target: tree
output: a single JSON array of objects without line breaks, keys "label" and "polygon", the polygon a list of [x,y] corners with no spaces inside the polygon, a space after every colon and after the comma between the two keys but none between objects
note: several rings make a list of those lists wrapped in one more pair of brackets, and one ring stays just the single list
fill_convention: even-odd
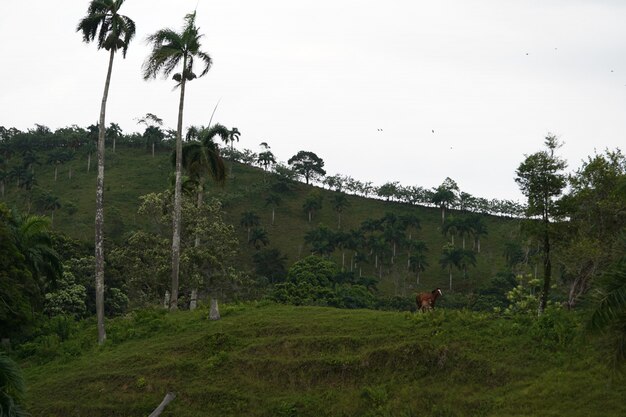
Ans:
[{"label": "tree", "polygon": [[551,281],[552,270],[551,255],[551,237],[552,231],[551,220],[559,216],[559,209],[555,199],[560,196],[566,184],[566,176],[561,172],[568,164],[554,153],[561,145],[553,134],[548,134],[545,139],[545,150],[526,156],[525,161],[521,163],[516,172],[516,180],[522,192],[527,198],[526,216],[531,217],[538,217],[541,222],[535,232],[543,240],[543,255],[544,277],[543,288],[537,314],[542,314],[547,304]]},{"label": "tree", "polygon": [[338,229],[341,229],[341,216],[345,208],[349,207],[350,203],[347,198],[345,194],[341,193],[336,193],[333,197],[331,201],[332,206],[334,211],[338,214]]},{"label": "tree", "polygon": [[481,251],[481,237],[488,235],[488,230],[484,220],[483,216],[477,214],[473,214],[466,218],[465,220],[469,229],[469,233],[473,236],[473,246],[479,254]]},{"label": "tree", "polygon": [[163,140],[165,136],[161,128],[163,120],[157,116],[151,113],[147,113],[143,118],[138,119],[137,124],[144,124],[146,127],[144,132],[142,136],[146,142],[146,147],[151,148],[152,154],[153,159],[155,155],[155,147]]},{"label": "tree", "polygon": [[100,109],[98,141],[98,172],[97,179],[95,228],[96,310],[98,326],[98,343],[103,344],[106,338],[104,323],[104,208],[103,200],[104,188],[105,124],[106,107],[115,53],[121,49],[124,59],[129,45],[135,34],[135,23],[128,17],[118,13],[125,0],[92,0],[88,8],[87,14],[79,23],[76,30],[82,33],[84,42],[88,43],[97,39],[97,47],[109,51],[109,61],[103,96]]},{"label": "tree", "polygon": [[[227,144],[230,143],[231,156],[233,154],[234,150],[234,142],[238,142],[241,134],[237,127],[233,127],[229,132],[227,139],[225,141]],[[229,175],[230,173],[231,179],[233,175],[233,169],[234,159],[231,158],[230,171]]]},{"label": "tree", "polygon": [[462,254],[462,249],[456,248],[450,244],[446,244],[443,248],[441,256],[439,262],[442,268],[447,268],[449,275],[449,289],[452,290],[452,267],[461,268]]},{"label": "tree", "polygon": [[106,136],[108,136],[111,140],[112,138],[112,149],[113,153],[115,153],[116,145],[116,140],[121,137],[123,133],[121,127],[116,123],[110,123],[110,127],[106,129]]},{"label": "tree", "polygon": [[256,212],[248,211],[241,214],[240,225],[247,229],[247,242],[250,242],[252,228],[260,224],[260,219]]},{"label": "tree", "polygon": [[273,227],[275,220],[275,209],[281,204],[282,200],[280,196],[276,194],[272,193],[265,199],[265,206],[271,206],[272,208],[271,224]]},{"label": "tree", "polygon": [[257,161],[259,165],[263,166],[264,170],[267,171],[272,165],[276,163],[276,160],[274,155],[271,151],[267,150],[258,154]]},{"label": "tree", "polygon": [[409,241],[407,246],[411,248],[412,254],[408,258],[408,266],[411,271],[416,273],[416,285],[419,285],[420,281],[420,273],[424,271],[429,265],[427,261],[426,254],[428,249],[424,242],[418,241]]},{"label": "tree", "polygon": [[[178,84],[180,91],[178,118],[176,140],[176,171],[173,224],[172,253],[172,289],[169,309],[178,310],[178,293],[180,257],[181,201],[182,177],[182,143],[183,113],[186,83],[203,76],[209,71],[212,63],[211,57],[201,50],[199,28],[195,25],[196,11],[185,16],[185,25],[180,34],[171,29],[162,29],[148,37],[148,42],[152,44],[152,51],[144,63],[144,79],[156,78],[161,71],[165,77],[170,76],[181,63],[182,68],[181,72],[173,74],[173,78]],[[194,74],[193,67],[195,61],[200,61],[202,69],[199,75]]]},{"label": "tree", "polygon": [[[224,126],[217,124],[207,129],[202,129],[198,131],[197,136],[200,140],[184,144],[183,149],[182,164],[190,179],[196,184],[197,194],[196,204],[198,209],[201,207],[203,200],[204,185],[207,177],[211,177],[218,185],[223,185],[225,181],[225,168],[224,163],[220,155],[218,146],[213,140],[215,136],[227,137],[228,131]],[[192,290],[190,309],[195,309],[197,294],[197,288]],[[196,236],[195,243],[196,248],[200,243],[200,236]],[[171,162],[175,163],[176,156],[174,154]]]},{"label": "tree", "polygon": [[261,249],[261,245],[265,246],[269,245],[269,238],[267,233],[264,228],[256,227],[252,229],[248,243],[250,244],[257,250]]},{"label": "tree", "polygon": [[457,198],[456,194],[459,190],[458,186],[455,181],[447,177],[442,184],[433,190],[433,194],[431,196],[431,203],[432,203],[440,207],[442,215],[442,224],[444,223],[446,210],[455,202]]},{"label": "tree", "polygon": [[308,215],[308,222],[311,223],[313,213],[319,210],[321,210],[322,206],[323,197],[318,193],[312,192],[307,197],[304,202],[302,206],[304,210]]},{"label": "tree", "polygon": [[306,233],[304,239],[306,243],[310,245],[312,254],[322,256],[327,258],[335,250],[336,236],[334,232],[327,227],[323,225]]},{"label": "tree", "polygon": [[288,160],[288,163],[298,175],[304,176],[307,185],[311,179],[313,179],[326,175],[326,171],[323,169],[324,165],[324,161],[315,154],[315,153],[307,151],[300,151]]}]

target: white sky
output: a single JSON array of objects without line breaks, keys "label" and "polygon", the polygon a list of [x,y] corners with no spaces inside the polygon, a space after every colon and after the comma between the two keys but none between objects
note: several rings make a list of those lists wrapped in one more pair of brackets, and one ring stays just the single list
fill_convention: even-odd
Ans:
[{"label": "white sky", "polygon": [[[626,0],[442,0],[432,1],[404,0],[127,0],[121,12],[136,21],[137,34],[125,60],[116,56],[107,112],[107,123],[118,122],[126,132],[144,130],[133,120],[149,111],[163,118],[167,128],[176,126],[178,95],[171,80],[142,81],[141,65],[149,51],[144,38],[162,27],[181,28],[184,15],[198,8],[197,23],[204,35],[203,46],[215,62],[209,74],[188,85],[184,125],[206,124],[217,101],[222,98],[214,120],[243,132],[238,147],[259,151],[259,143],[265,141],[283,162],[300,150],[313,151],[325,160],[328,174],[340,173],[377,184],[395,180],[404,185],[437,186],[448,176],[456,180],[462,190],[480,197],[522,199],[513,175],[525,155],[541,149],[545,135],[552,131],[566,143],[560,152],[574,169],[596,149],[624,147],[626,135]],[[0,0],[0,125],[26,130],[38,122],[54,129],[75,124],[85,127],[97,121],[109,54],[84,43],[74,28],[87,11],[88,0]]]}]

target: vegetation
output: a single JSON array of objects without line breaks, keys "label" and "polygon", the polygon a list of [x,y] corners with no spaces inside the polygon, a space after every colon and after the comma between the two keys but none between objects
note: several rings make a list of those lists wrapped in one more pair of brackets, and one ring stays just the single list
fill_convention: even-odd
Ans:
[{"label": "vegetation", "polygon": [[257,304],[224,306],[222,320],[209,323],[206,309],[167,315],[164,310],[143,310],[107,323],[109,338],[103,349],[96,349],[88,342],[94,333],[90,322],[80,323],[65,341],[47,348],[31,346],[31,357],[24,359],[26,380],[29,387],[28,408],[32,415],[146,415],[158,404],[167,390],[178,393],[165,412],[179,416],[268,416],[273,415],[324,416],[425,415],[472,416],[599,415],[615,417],[625,414],[625,385],[610,377],[593,346],[578,336],[580,316],[548,309],[539,320],[527,313],[503,317],[491,314],[456,311],[443,308],[423,314]]}]

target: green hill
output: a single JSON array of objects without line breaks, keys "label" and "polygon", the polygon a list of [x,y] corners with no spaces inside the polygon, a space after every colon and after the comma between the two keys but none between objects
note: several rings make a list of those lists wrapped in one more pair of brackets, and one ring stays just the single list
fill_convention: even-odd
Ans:
[{"label": "green hill", "polygon": [[22,361],[29,393],[28,411],[34,416],[146,416],[157,406],[167,391],[178,394],[163,416],[472,416],[525,416],[614,417],[626,415],[626,387],[621,380],[613,380],[600,363],[599,356],[587,340],[581,339],[575,316],[556,312],[544,314],[539,320],[523,316],[506,317],[462,311],[442,310],[424,314],[267,305],[224,306],[222,321],[207,321],[204,308],[191,312],[140,311],[107,323],[108,341],[103,348],[94,348],[95,324],[86,321],[61,344],[52,336],[26,361]]},{"label": "green hill", "polygon": [[[251,256],[256,251],[246,243],[246,231],[238,225],[243,212],[254,211],[261,217],[261,226],[267,230],[271,247],[276,247],[287,256],[288,265],[311,252],[305,244],[304,234],[321,224],[333,229],[337,228],[337,215],[331,207],[330,200],[334,192],[299,183],[295,184],[292,191],[281,195],[282,203],[277,207],[275,225],[270,224],[271,208],[266,206],[265,199],[270,193],[273,177],[260,169],[235,163],[233,176],[222,189],[211,185],[207,194],[217,196],[224,201],[227,220],[237,227],[241,246],[239,265],[252,268]],[[115,153],[108,151],[106,156],[105,199],[105,228],[107,238],[119,242],[126,232],[147,226],[148,222],[137,214],[139,196],[152,192],[159,192],[168,187],[171,170],[168,152],[157,153],[154,158],[143,149],[119,147]],[[87,173],[87,155],[81,155],[58,167],[58,177],[55,182],[53,165],[45,164],[35,167],[37,185],[30,194],[9,183],[4,201],[26,210],[36,211],[36,192],[46,192],[59,198],[62,207],[54,213],[54,228],[85,242],[92,242],[95,207],[95,162]],[[414,214],[421,220],[421,229],[414,237],[427,243],[429,267],[422,275],[420,287],[431,289],[436,286],[448,288],[448,273],[439,266],[440,249],[447,242],[441,232],[440,209],[347,195],[350,205],[341,217],[343,230],[358,228],[362,221],[381,217],[389,212],[399,215]],[[468,291],[490,280],[504,265],[503,248],[506,241],[518,239],[518,220],[485,215],[484,218],[489,234],[481,239],[482,250],[477,255],[477,266],[469,269],[469,279],[463,280],[459,271],[454,272],[454,289]],[[406,254],[400,252],[394,265],[384,266],[379,288],[386,294],[407,294],[416,286],[414,274],[406,270]],[[304,200],[314,189],[324,197],[323,209],[314,216],[310,224],[302,207]],[[378,275],[371,263],[364,266],[363,274]],[[46,161],[47,157],[44,152],[37,154],[39,161]],[[336,250],[334,258],[340,260],[341,254]]]}]

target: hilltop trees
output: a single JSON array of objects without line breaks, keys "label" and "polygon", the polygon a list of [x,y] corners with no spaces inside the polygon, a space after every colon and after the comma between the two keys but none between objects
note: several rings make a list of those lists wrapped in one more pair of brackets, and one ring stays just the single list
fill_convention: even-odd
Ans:
[{"label": "hilltop trees", "polygon": [[527,217],[538,217],[541,224],[533,229],[533,233],[542,240],[544,282],[538,310],[540,315],[546,307],[551,284],[552,266],[551,247],[553,228],[551,224],[553,219],[559,216],[560,212],[555,199],[560,196],[566,184],[566,177],[562,172],[566,166],[566,162],[557,156],[555,152],[561,145],[554,135],[548,134],[545,139],[546,149],[530,155],[521,163],[516,172],[516,180],[522,192],[528,199],[528,205],[526,211]]},{"label": "hilltop trees", "polygon": [[325,162],[314,153],[309,151],[300,151],[288,160],[288,163],[297,174],[305,178],[306,184],[312,179],[326,175],[326,172],[323,168]]},{"label": "hilltop trees", "polygon": [[104,343],[106,336],[104,325],[104,237],[103,233],[104,221],[104,209],[103,205],[104,183],[105,123],[106,107],[114,58],[116,51],[121,50],[124,58],[125,57],[130,43],[135,34],[135,22],[126,16],[118,13],[125,0],[92,0],[88,8],[87,14],[79,23],[76,30],[82,33],[84,41],[88,43],[97,39],[97,47],[109,51],[109,63],[102,100],[99,120],[98,147],[98,168],[96,198],[95,243],[96,263],[96,296],[98,328],[98,340],[100,344]]},{"label": "hilltop trees", "polygon": [[[152,52],[144,63],[144,79],[156,78],[159,73],[163,73],[164,77],[169,77],[180,65],[181,71],[173,75],[173,79],[179,84],[175,85],[180,88],[180,93],[176,141],[176,173],[174,203],[172,250],[172,287],[170,307],[173,311],[178,309],[178,292],[180,257],[181,202],[182,176],[182,142],[183,114],[186,83],[203,76],[209,71],[212,63],[211,57],[201,49],[199,28],[195,24],[196,13],[194,12],[185,16],[185,24],[181,32],[177,32],[171,29],[162,29],[147,38],[152,45]],[[194,64],[198,60],[202,68],[198,76],[194,71]]]}]

